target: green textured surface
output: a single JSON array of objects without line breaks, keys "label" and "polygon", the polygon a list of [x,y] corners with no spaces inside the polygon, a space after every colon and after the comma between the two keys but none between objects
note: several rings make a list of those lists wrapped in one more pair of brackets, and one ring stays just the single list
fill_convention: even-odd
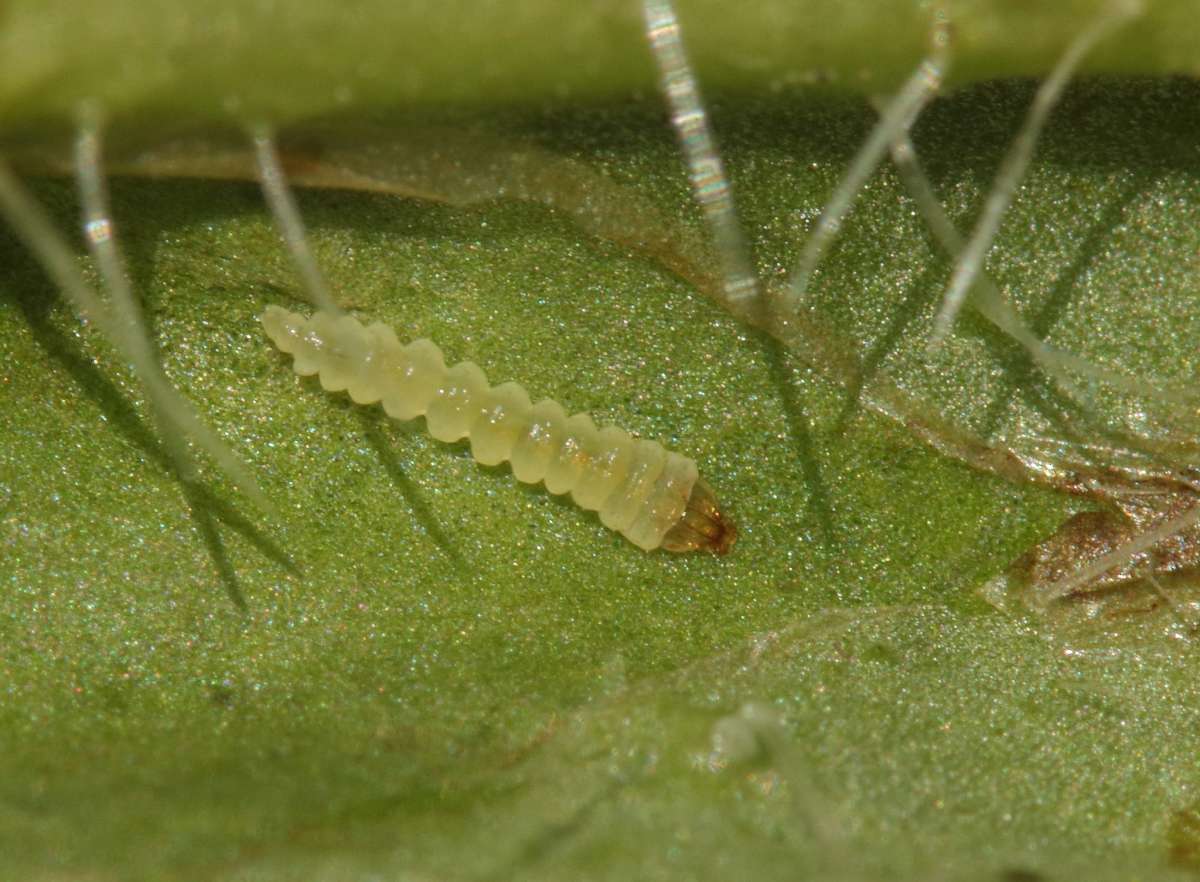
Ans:
[{"label": "green textured surface", "polygon": [[[355,115],[405,105],[481,105],[591,99],[646,91],[652,68],[642,40],[640,4],[626,0],[519,0],[425,0],[334,3],[323,0],[155,0],[151,2],[82,4],[73,0],[7,0],[0,34],[0,113],[7,139],[19,141],[71,125],[81,101],[96,100],[120,125],[123,137],[159,136],[167,129],[248,119],[280,124],[332,113]],[[722,0],[679,0],[677,8],[694,62],[706,82],[754,94],[827,81],[856,92],[888,90],[904,79],[927,47],[930,18],[939,4],[953,24],[957,54],[951,77],[957,83],[1047,72],[1066,43],[1103,3],[1092,0],[947,0],[943,2],[882,0],[761,0],[740,4],[735,15]],[[1192,0],[1147,0],[1143,17],[1088,60],[1090,70],[1134,74],[1196,73],[1200,25]]]},{"label": "green textured surface", "polygon": [[[694,455],[743,530],[734,554],[722,560],[640,553],[568,503],[473,463],[468,453],[295,379],[255,324],[265,303],[297,304],[296,281],[252,185],[118,180],[113,212],[168,373],[255,471],[280,511],[261,515],[217,479],[186,493],[166,472],[137,385],[104,342],[72,314],[8,231],[0,232],[0,793],[0,877],[31,879],[897,878],[1150,878],[1165,878],[1169,816],[1198,799],[1196,652],[1175,640],[1071,642],[1037,623],[1000,616],[973,593],[1076,504],[1046,491],[1004,483],[943,459],[859,407],[839,432],[848,394],[801,357],[784,355],[651,260],[582,233],[560,212],[502,199],[460,208],[376,195],[305,191],[300,201],[322,268],[359,314],[438,341],[450,355]],[[1196,376],[1200,88],[1188,81],[1091,82],[1069,94],[1003,229],[991,267],[1034,323],[1072,351],[1176,381]],[[817,311],[937,413],[999,435],[1026,418],[1044,385],[1001,340],[969,320],[932,367],[917,356],[948,271],[889,171],[873,181],[813,286]],[[763,275],[778,278],[871,121],[860,102],[793,90],[754,99],[713,86],[715,120]],[[698,226],[672,139],[654,99],[472,114],[473,121],[595,168],[685,225]],[[965,227],[1032,93],[1022,83],[979,87],[942,102],[921,122],[916,139],[948,211]],[[748,701],[772,707],[780,723],[760,729],[761,755],[722,769],[710,762],[712,732]],[[66,183],[38,181],[64,228],[76,211]]]}]

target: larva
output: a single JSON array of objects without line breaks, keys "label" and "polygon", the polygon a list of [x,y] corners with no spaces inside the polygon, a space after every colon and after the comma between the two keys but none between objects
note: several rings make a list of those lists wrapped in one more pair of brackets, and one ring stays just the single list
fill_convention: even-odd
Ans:
[{"label": "larva", "polygon": [[389,416],[403,421],[425,415],[430,435],[446,443],[468,438],[474,458],[483,465],[495,465],[508,461],[517,480],[528,483],[543,482],[552,494],[570,494],[578,506],[598,513],[602,523],[645,550],[728,552],[736,539],[736,528],[721,511],[711,489],[699,476],[695,462],[650,440],[638,439],[616,427],[597,428],[588,414],[569,415],[553,400],[532,403],[522,386],[510,381],[491,387],[483,371],[470,360],[446,367],[441,350],[427,338],[402,345],[391,328],[377,322],[365,327],[352,317],[319,311],[310,318],[270,305],[260,318],[268,336],[280,350],[293,356],[293,370],[300,376],[318,375],[322,386],[329,391],[346,391],[357,404],[381,403]]}]

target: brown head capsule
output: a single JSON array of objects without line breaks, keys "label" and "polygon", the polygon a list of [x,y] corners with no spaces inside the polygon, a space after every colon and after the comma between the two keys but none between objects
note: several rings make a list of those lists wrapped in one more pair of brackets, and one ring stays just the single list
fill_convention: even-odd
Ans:
[{"label": "brown head capsule", "polygon": [[682,517],[664,536],[661,547],[671,552],[684,552],[700,550],[710,551],[718,555],[724,555],[730,551],[737,538],[737,530],[731,520],[721,512],[713,491],[703,479],[696,479]]}]

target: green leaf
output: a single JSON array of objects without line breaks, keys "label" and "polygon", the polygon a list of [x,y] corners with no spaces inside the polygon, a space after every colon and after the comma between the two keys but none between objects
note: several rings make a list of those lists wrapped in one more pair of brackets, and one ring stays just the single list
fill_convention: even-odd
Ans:
[{"label": "green leaf", "polygon": [[[1197,676],[1190,643],[1107,630],[1075,635],[991,609],[975,591],[1081,503],[1032,485],[1008,483],[945,458],[863,404],[821,353],[862,359],[870,383],[896,384],[923,413],[1007,444],[1031,427],[1055,432],[1052,386],[998,333],[969,318],[932,361],[923,344],[950,270],[890,169],[872,179],[811,286],[815,349],[788,351],[725,314],[686,273],[702,229],[630,15],[610,43],[595,38],[605,16],[529,6],[520,15],[562,18],[543,56],[465,12],[462,35],[495,53],[493,74],[448,54],[449,12],[403,11],[444,38],[422,40],[387,16],[365,46],[300,15],[262,55],[270,69],[298,63],[294,88],[264,87],[237,61],[228,70],[281,124],[329,109],[308,77],[359,52],[371,61],[347,79],[402,81],[393,33],[413,52],[417,92],[435,109],[401,113],[354,102],[346,114],[371,136],[352,149],[315,123],[290,130],[290,155],[360,162],[406,193],[418,177],[448,202],[327,188],[297,194],[318,260],[344,303],[406,337],[431,336],[453,357],[694,456],[742,531],[728,558],[642,553],[573,506],[405,425],[296,378],[256,324],[265,304],[299,305],[298,282],[252,183],[116,178],[114,220],[168,376],[251,467],[279,511],[262,515],[212,470],[198,487],[174,479],[137,382],[101,335],[72,313],[9,231],[0,233],[0,691],[0,876],[19,878],[916,878],[1165,877],[1171,815],[1195,800]],[[1081,83],[1057,110],[988,261],[989,271],[1039,333],[1099,363],[1185,385],[1196,376],[1200,237],[1194,81],[1129,79]],[[820,208],[874,119],[861,99],[789,84],[787,35],[765,3],[747,18],[681,9],[700,58],[765,34],[781,87],[770,93],[713,60],[704,85],[759,269],[769,281],[784,278]],[[194,38],[230,25],[239,46],[266,46],[267,13],[140,21],[141,10],[115,9],[90,61],[39,62],[26,27],[86,38],[85,25],[14,2],[2,39],[25,46],[2,103],[12,141],[69,123],[72,104],[113,63],[126,79],[103,80],[118,140],[147,140],[178,118],[216,117],[227,82],[157,78],[155,58],[181,57],[199,74]],[[916,145],[953,220],[967,229],[1034,91],[1023,81],[970,87],[934,105],[915,130]],[[1000,4],[961,10],[964,46],[1012,44],[1001,61],[973,47],[959,66],[975,75],[1046,66],[1063,39],[1023,45]],[[847,78],[869,45],[894,51],[880,23],[830,29]],[[33,181],[64,231],[78,225],[66,181]],[[529,197],[509,162],[516,150],[554,199],[499,199],[504,183]],[[160,33],[179,37],[142,66],[103,55]],[[1139,48],[1150,44],[1187,4],[1162,4],[1129,34]],[[488,183],[446,160],[482,143],[500,168]],[[920,53],[916,36],[878,65],[878,82],[893,83]],[[1099,412],[1068,410],[1085,438],[1124,412],[1100,395]],[[1149,64],[1146,53],[1126,47],[1098,59],[1115,70]],[[182,174],[216,157],[215,140],[183,154]],[[410,132],[438,123],[440,161]],[[674,233],[648,252],[630,244],[663,228]],[[579,225],[588,197],[601,204],[601,223]],[[970,29],[987,11],[1006,40]],[[572,45],[598,51],[582,68],[569,63]],[[310,50],[317,34],[330,34],[329,60]],[[568,100],[542,102],[562,82]]]}]

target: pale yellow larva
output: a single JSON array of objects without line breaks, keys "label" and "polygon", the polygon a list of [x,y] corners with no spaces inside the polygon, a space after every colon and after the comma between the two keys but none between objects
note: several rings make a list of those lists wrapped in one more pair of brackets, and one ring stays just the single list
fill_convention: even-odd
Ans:
[{"label": "pale yellow larva", "polygon": [[587,413],[568,417],[561,405],[546,399],[533,405],[523,387],[509,381],[492,388],[482,370],[471,361],[446,367],[440,348],[425,338],[402,346],[391,329],[377,322],[365,327],[353,317],[319,311],[310,318],[270,305],[262,316],[263,326],[276,347],[294,357],[293,370],[301,376],[318,375],[324,389],[347,392],[357,404],[380,403],[392,418],[405,420],[424,415],[431,436],[448,443],[468,437],[475,460],[490,466],[509,461],[516,479],[529,483],[544,482],[551,494],[569,493],[582,508],[598,512],[602,523],[645,550],[728,552],[736,537],[735,527],[720,511],[710,487],[699,477],[695,461],[614,427],[597,428]]}]

